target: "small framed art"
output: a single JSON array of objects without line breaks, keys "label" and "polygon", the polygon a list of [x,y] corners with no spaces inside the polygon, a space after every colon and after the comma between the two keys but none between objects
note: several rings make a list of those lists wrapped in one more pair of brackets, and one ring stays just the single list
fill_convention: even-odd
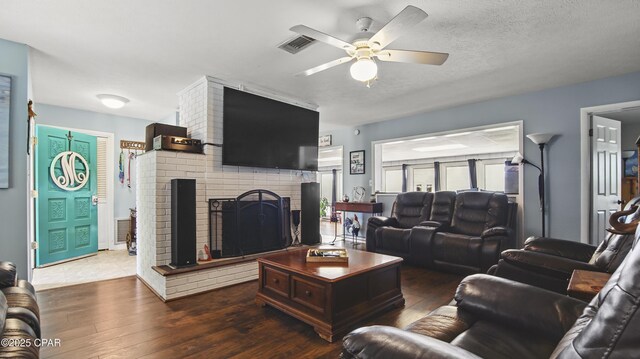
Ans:
[{"label": "small framed art", "polygon": [[365,150],[360,150],[358,151],[350,151],[350,175],[359,174],[365,174]]}]

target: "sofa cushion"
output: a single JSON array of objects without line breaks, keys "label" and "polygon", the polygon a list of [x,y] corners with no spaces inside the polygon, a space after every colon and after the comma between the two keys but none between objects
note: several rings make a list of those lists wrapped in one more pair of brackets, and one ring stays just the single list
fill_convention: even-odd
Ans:
[{"label": "sofa cushion", "polygon": [[620,265],[630,250],[633,242],[634,237],[632,234],[622,235],[612,235],[601,243],[596,250],[588,263],[591,264],[603,271],[610,273],[613,273]]},{"label": "sofa cushion", "polygon": [[534,334],[530,331],[525,331],[483,320],[480,320],[475,323],[467,330],[454,339],[451,344],[462,348],[480,357],[495,359],[532,359],[547,358],[554,350],[556,343],[548,338]]},{"label": "sofa cushion", "polygon": [[488,192],[466,192],[457,194],[451,227],[453,232],[467,235],[478,236],[486,229],[498,226],[504,226],[507,224],[508,208],[508,199],[506,195],[498,193]]},{"label": "sofa cushion", "polygon": [[430,220],[438,222],[447,227],[451,224],[452,217],[455,203],[456,193],[452,191],[439,191],[434,194],[432,207],[431,211]]},{"label": "sofa cushion", "polygon": [[435,234],[433,242],[433,254],[434,260],[457,264],[461,264],[472,267],[480,267],[480,250],[482,243],[481,238],[460,234],[441,232]]},{"label": "sofa cushion", "polygon": [[431,207],[433,199],[433,193],[425,192],[409,192],[398,194],[394,207],[394,213],[392,214],[397,220],[401,228],[410,228],[416,226],[421,222],[429,219],[431,212]]},{"label": "sofa cushion", "polygon": [[432,311],[425,317],[407,326],[405,330],[438,339],[446,342],[450,342],[463,332],[469,329],[475,320],[471,314],[460,311],[458,307],[451,305],[440,307]]},{"label": "sofa cushion", "polygon": [[410,240],[411,229],[403,229],[388,227],[383,227],[376,230],[377,247],[388,252],[402,253],[409,254],[410,252]]}]

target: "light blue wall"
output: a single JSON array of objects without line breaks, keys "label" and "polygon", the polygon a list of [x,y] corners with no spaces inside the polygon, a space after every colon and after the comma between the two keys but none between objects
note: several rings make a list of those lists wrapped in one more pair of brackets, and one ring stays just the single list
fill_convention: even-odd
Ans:
[{"label": "light blue wall", "polygon": [[[36,109],[37,115],[37,124],[42,125],[48,125],[81,130],[89,130],[112,133],[114,134],[114,163],[108,164],[114,168],[114,176],[111,180],[115,183],[114,204],[115,218],[129,217],[129,208],[135,207],[135,190],[137,186],[135,182],[135,159],[131,164],[131,189],[126,186],[127,170],[127,162],[125,158],[125,184],[120,183],[118,176],[118,161],[120,153],[120,139],[138,141],[145,141],[145,127],[152,122],[147,120],[99,113],[44,104],[39,104]],[[125,157],[129,153],[125,150]]]},{"label": "light blue wall", "polygon": [[[551,132],[559,135],[549,145],[546,166],[548,179],[547,198],[549,213],[549,235],[579,241],[580,229],[580,108],[636,100],[640,100],[640,72],[621,76],[491,100],[357,127],[362,131],[359,136],[354,136],[354,128],[324,132],[333,135],[333,145],[344,145],[344,164],[348,163],[349,151],[365,149],[366,153],[366,175],[349,175],[345,166],[344,189],[349,194],[354,186],[363,186],[369,190],[369,181],[372,177],[371,141],[478,126],[511,121],[522,120],[524,125],[524,134],[539,132]],[[526,165],[524,173],[525,219],[525,236],[540,234],[540,214],[537,200],[537,170]],[[537,146],[525,138],[524,156],[535,163],[539,163],[539,151]]]},{"label": "light blue wall", "polygon": [[20,277],[27,279],[27,261],[28,249],[27,232],[28,228],[27,221],[27,110],[28,84],[28,46],[0,39],[0,73],[12,76],[11,112],[9,134],[9,189],[0,189],[0,259],[14,262],[17,266]]}]

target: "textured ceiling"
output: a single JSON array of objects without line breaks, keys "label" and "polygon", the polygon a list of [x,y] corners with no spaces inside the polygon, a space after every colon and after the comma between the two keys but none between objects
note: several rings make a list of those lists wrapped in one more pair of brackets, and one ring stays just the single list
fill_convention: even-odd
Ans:
[{"label": "textured ceiling", "polygon": [[[363,124],[465,103],[611,76],[640,70],[640,0],[542,0],[538,1],[506,0],[417,0],[411,3],[429,13],[429,18],[392,44],[388,48],[426,50],[451,53],[444,66],[380,63],[379,80],[371,89],[349,78],[347,64],[306,78],[292,77],[294,73],[345,55],[341,50],[317,42],[295,56],[275,48],[279,43],[293,35],[288,29],[295,24],[303,24],[347,40],[355,34],[355,19],[367,15],[375,20],[373,32],[409,4],[405,1],[375,0],[274,0],[232,1],[190,0],[92,0],[4,0],[0,13],[0,37],[32,46],[31,70],[35,100],[39,102],[156,120],[170,114],[177,106],[176,93],[205,74],[268,89],[319,105],[322,128]],[[132,99],[125,108],[115,111],[102,107],[94,96],[100,93],[114,93]]]}]

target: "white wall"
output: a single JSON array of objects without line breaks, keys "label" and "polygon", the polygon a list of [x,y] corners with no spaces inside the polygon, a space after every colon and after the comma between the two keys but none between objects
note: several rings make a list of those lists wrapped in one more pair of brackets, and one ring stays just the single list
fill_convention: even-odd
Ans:
[{"label": "white wall", "polygon": [[[588,136],[580,133],[580,108],[631,101],[640,100],[640,71],[620,76],[496,99],[360,126],[361,134],[354,137],[354,127],[321,133],[333,135],[334,145],[344,145],[344,160],[347,164],[349,151],[366,150],[366,175],[350,175],[345,172],[344,187],[348,192],[355,186],[363,186],[369,189],[369,180],[373,178],[372,171],[371,142],[379,140],[429,133],[434,133],[485,125],[523,120],[523,133],[548,132],[557,134],[547,148],[549,155],[545,164],[547,175],[548,234],[554,237],[580,241],[580,136]],[[540,211],[537,202],[537,169],[524,165],[524,236],[540,235]],[[524,142],[524,157],[539,165],[539,148],[525,137]]]},{"label": "white wall", "polygon": [[634,122],[623,122],[621,130],[621,143],[623,151],[628,150],[637,150],[636,141],[640,135],[640,117],[637,122],[633,123]]},{"label": "white wall", "polygon": [[27,102],[29,77],[28,72],[28,49],[26,45],[0,39],[0,73],[12,77],[12,85],[9,132],[9,188],[0,189],[0,260],[15,262],[20,277],[26,279],[28,270],[28,227],[27,220],[28,216],[27,205],[28,201],[27,176]]}]

